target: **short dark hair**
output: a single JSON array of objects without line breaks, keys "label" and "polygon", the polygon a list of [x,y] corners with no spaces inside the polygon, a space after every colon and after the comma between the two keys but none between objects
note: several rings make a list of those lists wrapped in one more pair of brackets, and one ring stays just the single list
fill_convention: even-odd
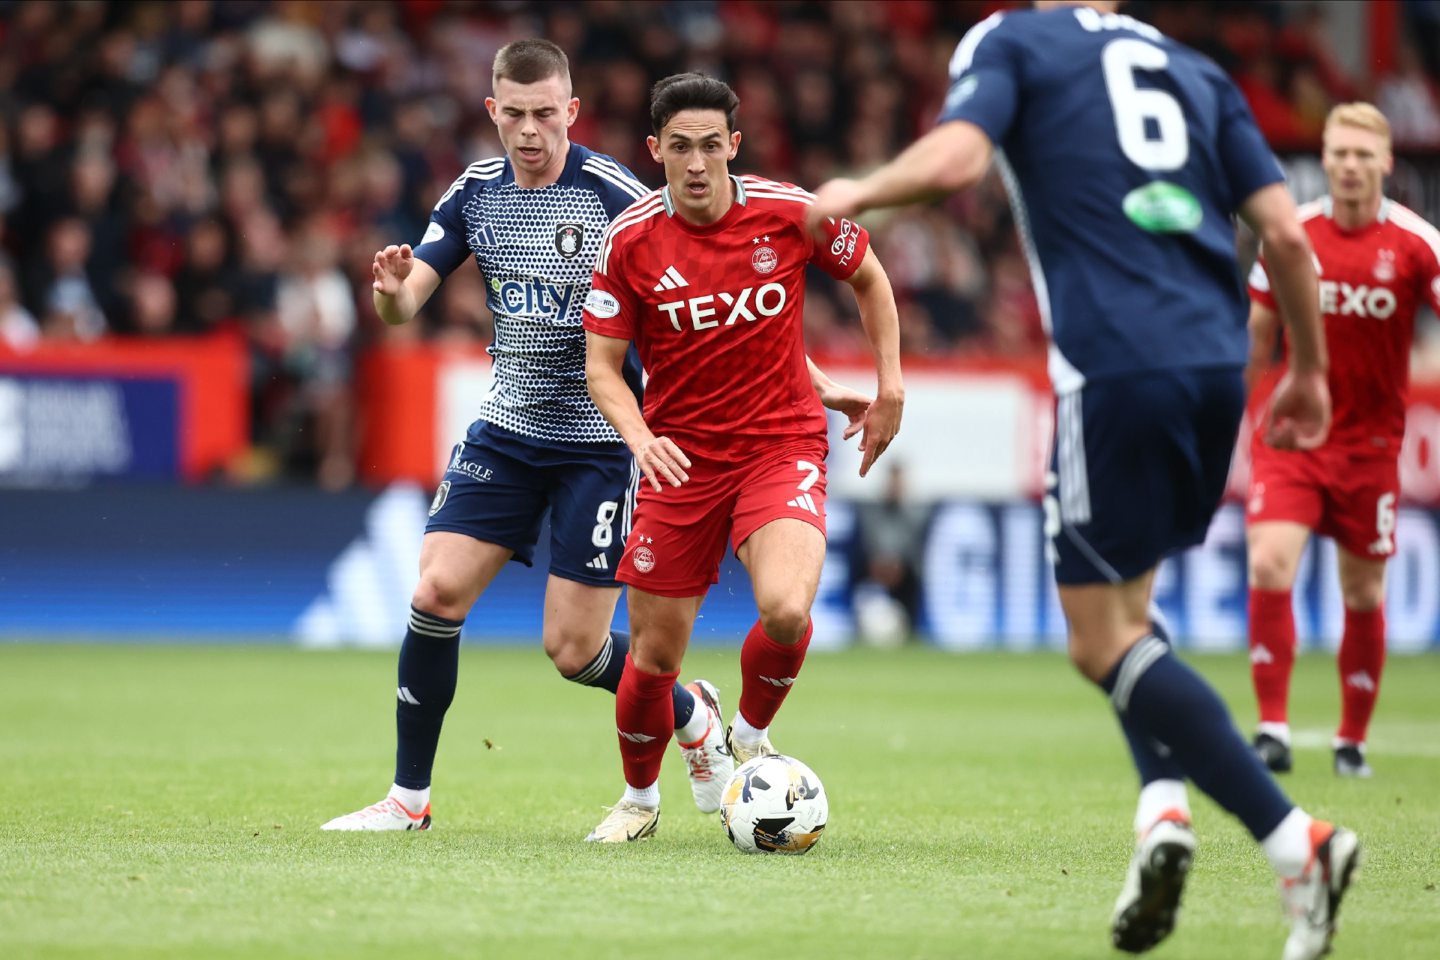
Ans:
[{"label": "short dark hair", "polygon": [[567,56],[559,46],[549,40],[534,38],[514,41],[504,46],[495,55],[492,70],[494,83],[505,78],[519,84],[529,84],[539,82],[558,75],[569,85],[570,76]]},{"label": "short dark hair", "polygon": [[699,73],[692,72],[673,75],[658,81],[652,89],[650,110],[653,132],[658,137],[664,126],[679,112],[690,109],[719,111],[726,115],[727,132],[734,132],[739,98],[725,82]]}]

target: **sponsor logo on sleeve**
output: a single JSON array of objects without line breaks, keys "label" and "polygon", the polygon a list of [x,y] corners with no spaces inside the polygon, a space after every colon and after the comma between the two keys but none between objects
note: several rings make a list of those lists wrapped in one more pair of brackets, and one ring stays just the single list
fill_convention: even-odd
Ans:
[{"label": "sponsor logo on sleeve", "polygon": [[616,317],[620,312],[620,304],[614,296],[604,291],[592,289],[585,300],[584,309],[594,316],[600,319],[608,319]]},{"label": "sponsor logo on sleeve", "polygon": [[444,230],[439,223],[431,221],[421,241],[422,245],[440,240],[444,238],[445,234]]},{"label": "sponsor logo on sleeve", "polygon": [[951,88],[945,100],[942,111],[944,114],[955,110],[971,98],[977,90],[979,83],[979,77],[972,75],[962,79]]},{"label": "sponsor logo on sleeve", "polygon": [[854,254],[860,235],[861,229],[859,225],[847,219],[842,218],[838,223],[838,233],[831,246],[830,251],[831,255],[837,258],[837,265],[841,267],[847,266]]}]

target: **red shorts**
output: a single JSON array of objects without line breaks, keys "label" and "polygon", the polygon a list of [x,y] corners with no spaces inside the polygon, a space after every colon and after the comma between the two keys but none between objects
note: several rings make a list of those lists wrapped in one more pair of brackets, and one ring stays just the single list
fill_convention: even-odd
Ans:
[{"label": "red shorts", "polygon": [[1394,537],[1400,486],[1397,459],[1392,455],[1364,455],[1343,449],[1325,447],[1316,451],[1279,451],[1257,440],[1252,446],[1252,467],[1247,506],[1247,524],[1269,521],[1293,521],[1334,540],[1341,548],[1362,558],[1383,559],[1395,554]]},{"label": "red shorts", "polygon": [[795,440],[769,446],[743,461],[719,461],[690,454],[689,480],[678,488],[667,485],[658,493],[642,478],[637,508],[615,580],[663,597],[688,597],[702,595],[716,582],[728,537],[736,551],[759,527],[779,518],[806,520],[825,534],[826,442],[822,440]]}]

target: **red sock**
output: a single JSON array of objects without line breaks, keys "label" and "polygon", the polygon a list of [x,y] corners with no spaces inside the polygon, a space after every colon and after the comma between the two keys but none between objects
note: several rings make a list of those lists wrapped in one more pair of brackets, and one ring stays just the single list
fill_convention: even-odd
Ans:
[{"label": "red sock", "polygon": [[758,620],[746,636],[741,653],[742,690],[739,702],[739,712],[746,721],[760,730],[768,727],[785,699],[803,663],[813,631],[813,622],[808,621],[802,638],[795,645],[783,645],[768,636]]},{"label": "red sock", "polygon": [[1295,657],[1296,641],[1291,592],[1262,590],[1251,587],[1249,592],[1250,650],[1252,680],[1259,708],[1259,721],[1270,723],[1288,723],[1288,694]]},{"label": "red sock", "polygon": [[625,667],[617,690],[615,712],[619,744],[626,783],[637,789],[647,788],[658,780],[664,754],[674,730],[674,715],[671,691],[679,675],[679,671],[661,674],[646,673],[637,668],[627,652]]},{"label": "red sock", "polygon": [[1342,718],[1337,737],[1357,744],[1365,742],[1369,723],[1377,700],[1386,652],[1384,606],[1368,611],[1346,610],[1344,630],[1338,656],[1342,701]]}]

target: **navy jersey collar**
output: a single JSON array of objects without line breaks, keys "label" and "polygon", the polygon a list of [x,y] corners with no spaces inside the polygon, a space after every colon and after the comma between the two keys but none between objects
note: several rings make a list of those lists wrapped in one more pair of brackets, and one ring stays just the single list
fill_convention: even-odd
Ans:
[{"label": "navy jersey collar", "polygon": [[[580,144],[570,141],[568,145],[568,150],[565,165],[556,181],[541,187],[521,189],[544,189],[548,186],[556,185],[573,186],[581,164],[591,155],[589,150]],[[500,180],[500,185],[510,185],[515,183],[515,172],[513,163],[507,152],[505,159],[504,172]]]}]

